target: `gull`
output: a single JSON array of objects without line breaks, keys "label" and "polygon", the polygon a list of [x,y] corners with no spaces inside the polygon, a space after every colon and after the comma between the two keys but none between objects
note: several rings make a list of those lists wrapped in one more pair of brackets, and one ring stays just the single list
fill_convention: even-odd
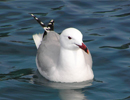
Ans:
[{"label": "gull", "polygon": [[47,79],[51,81],[58,82],[70,83],[75,82],[81,82],[89,80],[91,80],[95,77],[94,76],[92,68],[92,59],[91,54],[89,50],[85,44],[84,44],[82,39],[83,37],[82,33],[77,29],[75,28],[66,28],[65,31],[64,29],[60,35],[54,31],[54,20],[51,20],[46,27],[43,22],[42,22],[35,16],[32,14],[31,14],[34,18],[43,28],[45,32],[42,34],[35,34],[33,35],[33,39],[35,43],[37,50],[36,58],[36,62],[37,68],[41,75]]}]

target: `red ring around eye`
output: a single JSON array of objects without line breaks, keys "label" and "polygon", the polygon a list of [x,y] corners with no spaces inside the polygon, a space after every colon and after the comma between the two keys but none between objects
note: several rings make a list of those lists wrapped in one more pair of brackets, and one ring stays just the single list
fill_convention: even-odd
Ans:
[{"label": "red ring around eye", "polygon": [[68,39],[72,39],[69,35],[68,38]]}]

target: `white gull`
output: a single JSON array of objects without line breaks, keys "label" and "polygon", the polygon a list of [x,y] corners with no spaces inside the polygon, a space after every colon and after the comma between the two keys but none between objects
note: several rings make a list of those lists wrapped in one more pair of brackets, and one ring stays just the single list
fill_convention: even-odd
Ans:
[{"label": "white gull", "polygon": [[47,27],[36,17],[32,14],[31,14],[44,29],[45,30],[44,34],[37,34],[33,35],[33,38],[37,48],[36,62],[38,70],[42,76],[51,81],[60,82],[80,82],[90,80],[92,80],[94,76],[92,69],[92,58],[90,52],[84,43],[83,44],[82,37],[83,39],[82,33],[78,30],[74,28],[68,28],[62,31],[61,35],[60,35],[53,30],[54,28],[54,22],[52,19],[49,23]]}]

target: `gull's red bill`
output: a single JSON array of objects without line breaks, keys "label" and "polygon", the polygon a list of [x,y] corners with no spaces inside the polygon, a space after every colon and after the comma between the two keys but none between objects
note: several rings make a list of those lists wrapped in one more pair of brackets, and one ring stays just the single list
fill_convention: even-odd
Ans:
[{"label": "gull's red bill", "polygon": [[83,42],[82,45],[77,45],[82,49],[88,54],[89,54],[89,51],[87,47]]}]

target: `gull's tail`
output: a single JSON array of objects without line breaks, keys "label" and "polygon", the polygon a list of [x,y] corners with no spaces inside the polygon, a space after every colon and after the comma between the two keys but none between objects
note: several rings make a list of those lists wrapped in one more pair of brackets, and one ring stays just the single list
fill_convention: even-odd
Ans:
[{"label": "gull's tail", "polygon": [[35,20],[42,26],[45,31],[44,34],[37,34],[33,35],[33,39],[38,50],[40,44],[41,44],[42,39],[46,36],[49,31],[54,31],[54,20],[52,20],[48,23],[47,28],[44,23],[40,21],[37,17],[32,14],[31,13],[32,18],[33,16]]},{"label": "gull's tail", "polygon": [[34,18],[43,28],[46,32],[51,31],[55,30],[54,29],[54,20],[53,19],[48,23],[47,28],[44,23],[40,21],[37,17],[32,14],[31,14],[33,18],[34,16]]}]

